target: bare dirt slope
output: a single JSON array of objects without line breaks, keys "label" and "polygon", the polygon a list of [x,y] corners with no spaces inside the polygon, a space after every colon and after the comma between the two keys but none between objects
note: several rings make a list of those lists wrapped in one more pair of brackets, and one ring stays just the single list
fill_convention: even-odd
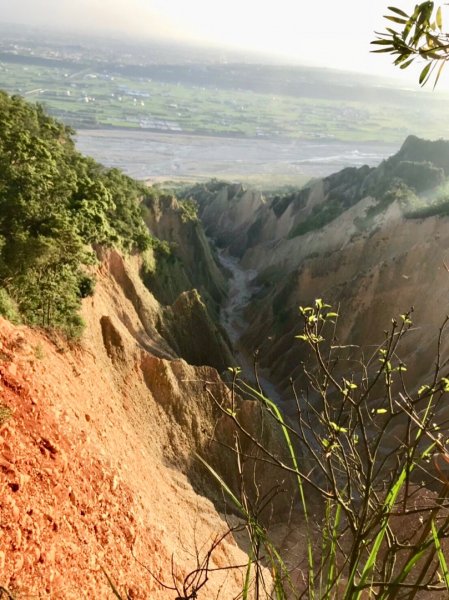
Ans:
[{"label": "bare dirt slope", "polygon": [[[325,228],[286,242],[283,249],[303,238],[302,254],[316,242],[322,244],[316,256],[298,258],[298,266],[292,269],[279,287],[273,287],[262,301],[249,309],[247,315],[249,323],[246,341],[249,345],[261,345],[266,338],[267,322],[272,322],[276,337],[275,343],[264,345],[264,358],[287,390],[289,376],[300,374],[299,363],[301,347],[293,338],[301,326],[297,307],[313,304],[315,298],[323,298],[337,308],[341,316],[338,323],[338,338],[341,344],[353,344],[375,349],[383,340],[383,332],[391,326],[391,319],[414,308],[413,319],[414,327],[401,346],[401,356],[413,375],[414,385],[424,380],[433,369],[438,331],[447,313],[449,277],[446,267],[449,255],[449,243],[447,219],[434,217],[423,220],[409,220],[393,214],[393,205],[379,228],[367,233],[351,235],[354,216],[349,210]],[[341,246],[333,245],[333,236],[342,238]],[[291,256],[302,256],[299,248],[290,252]],[[444,356],[447,351],[447,336],[441,349]],[[349,232],[343,242],[344,230]]]},{"label": "bare dirt slope", "polygon": [[[186,475],[193,450],[205,451],[213,432],[213,409],[204,388],[204,381],[213,381],[218,395],[227,393],[214,368],[192,367],[176,357],[157,332],[158,304],[138,282],[136,271],[117,255],[108,255],[100,268],[96,296],[85,301],[84,312],[87,328],[81,345],[70,347],[39,332],[0,320],[0,404],[13,412],[0,427],[0,583],[18,598],[94,599],[113,598],[103,568],[123,594],[136,599],[175,598],[179,593],[162,588],[149,573],[172,586],[172,565],[176,582],[183,581],[186,573],[196,568],[196,550],[201,558],[216,536],[226,531],[226,524],[208,500],[194,492]],[[241,588],[242,571],[216,571],[203,590],[205,598],[215,598],[220,589],[222,598],[234,598]],[[213,554],[212,568],[245,563],[245,556],[229,535]]]}]

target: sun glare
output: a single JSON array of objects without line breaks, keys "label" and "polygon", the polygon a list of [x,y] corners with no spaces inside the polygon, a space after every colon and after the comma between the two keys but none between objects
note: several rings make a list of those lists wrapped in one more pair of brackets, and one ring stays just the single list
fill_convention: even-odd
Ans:
[{"label": "sun glare", "polygon": [[[357,0],[347,0],[337,3],[330,0],[323,0],[319,3],[294,2],[287,0],[263,3],[252,0],[245,1],[233,0],[212,3],[206,0],[170,0],[147,0],[147,5],[168,22],[182,35],[198,41],[262,52],[275,56],[293,59],[304,64],[394,75],[395,71],[391,66],[391,60],[370,54],[370,42],[374,37],[374,31],[384,28],[383,15],[386,11],[387,2],[376,0],[365,4]],[[402,4],[405,9],[412,7],[413,3],[409,1]]]}]

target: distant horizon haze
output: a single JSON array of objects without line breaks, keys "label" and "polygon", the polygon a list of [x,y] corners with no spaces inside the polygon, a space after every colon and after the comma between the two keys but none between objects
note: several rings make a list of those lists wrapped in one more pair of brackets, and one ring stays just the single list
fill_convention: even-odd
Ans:
[{"label": "distant horizon haze", "polygon": [[[8,0],[0,0],[0,23],[12,23],[56,29],[61,32],[107,35],[142,41],[147,40],[186,43],[261,54],[276,61],[285,61],[313,67],[325,67],[393,78],[400,85],[414,85],[418,90],[417,75],[418,67],[413,70],[400,71],[391,64],[391,57],[370,54],[370,42],[375,38],[375,31],[382,31],[387,23],[383,18],[391,1],[376,0],[366,3],[355,0],[344,0],[338,3],[328,0],[315,3],[286,0],[269,1],[264,4],[251,0],[232,0],[212,2],[205,0],[83,0],[17,0],[13,3]],[[407,11],[413,8],[415,1],[397,0],[395,4]],[[449,75],[442,76],[440,89],[449,89]]]}]

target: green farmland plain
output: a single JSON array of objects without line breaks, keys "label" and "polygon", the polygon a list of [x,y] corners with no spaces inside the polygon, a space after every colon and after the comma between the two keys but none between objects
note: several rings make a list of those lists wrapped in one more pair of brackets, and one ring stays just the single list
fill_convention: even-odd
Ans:
[{"label": "green farmland plain", "polygon": [[50,113],[77,129],[121,128],[200,135],[274,139],[399,143],[411,133],[425,137],[448,137],[449,105],[447,94],[401,89],[388,82],[359,74],[291,65],[262,64],[235,57],[225,60],[214,58],[213,50],[151,45],[134,45],[88,38],[71,40],[67,37],[3,29],[0,41],[0,88],[44,105]]},{"label": "green farmland plain", "polygon": [[221,65],[131,66],[92,60],[83,62],[1,52],[0,57],[0,87],[10,93],[17,93],[42,104],[54,115],[75,128],[126,128],[203,135],[320,140],[401,142],[409,133],[430,137],[448,137],[444,125],[449,119],[449,104],[445,97],[413,91],[380,88],[365,82],[362,93],[354,93],[357,75],[346,74],[339,79],[334,72],[305,71],[301,68],[246,65]]}]

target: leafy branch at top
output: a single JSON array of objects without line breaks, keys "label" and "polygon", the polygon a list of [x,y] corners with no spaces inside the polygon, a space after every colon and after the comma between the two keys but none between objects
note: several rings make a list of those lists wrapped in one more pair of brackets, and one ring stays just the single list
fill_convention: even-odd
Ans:
[{"label": "leafy branch at top", "polygon": [[410,15],[395,6],[388,7],[389,13],[385,17],[390,23],[400,27],[395,30],[391,26],[386,27],[385,31],[377,34],[377,38],[371,42],[374,47],[373,53],[388,53],[395,57],[394,64],[401,69],[407,69],[416,59],[420,59],[426,63],[419,74],[419,85],[424,86],[434,77],[434,87],[439,79],[444,66],[449,59],[449,34],[443,31],[442,7],[429,0],[416,5],[414,10]]}]

